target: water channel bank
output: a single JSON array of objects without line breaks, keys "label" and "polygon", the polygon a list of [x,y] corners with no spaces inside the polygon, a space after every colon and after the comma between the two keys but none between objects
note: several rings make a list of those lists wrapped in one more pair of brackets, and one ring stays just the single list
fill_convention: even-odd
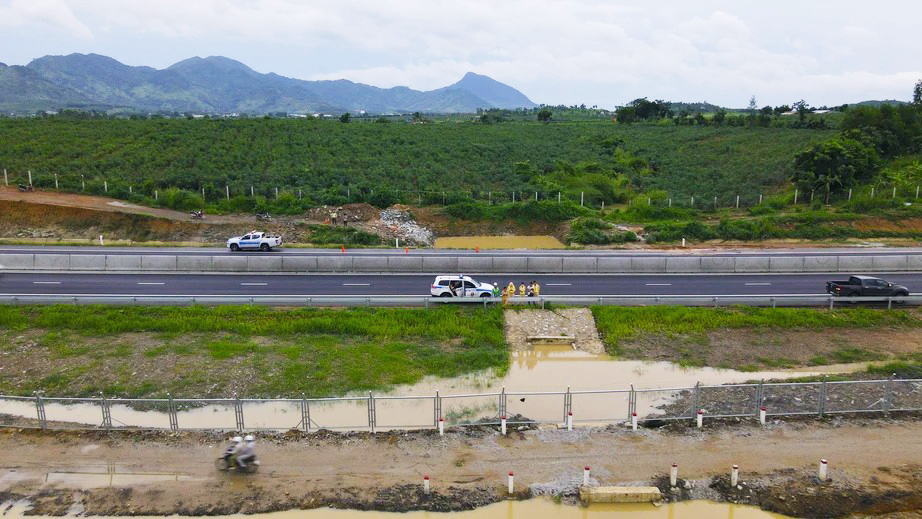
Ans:
[{"label": "water channel bank", "polygon": [[[853,513],[878,514],[922,508],[922,423],[913,416],[886,419],[776,420],[762,428],[752,421],[714,422],[701,429],[676,424],[659,429],[583,428],[572,431],[545,428],[520,430],[503,437],[491,426],[452,431],[442,437],[432,431],[371,433],[259,434],[257,446],[263,464],[258,474],[243,476],[215,472],[213,462],[226,438],[216,433],[86,432],[50,432],[10,429],[0,431],[0,501],[29,499],[39,515],[60,515],[77,511],[87,515],[218,515],[326,507],[386,511],[455,511],[472,509],[507,500],[506,475],[510,470],[516,474],[514,497],[559,496],[564,503],[575,500],[584,465],[590,465],[593,485],[658,485],[668,500],[706,499],[750,504],[795,517],[839,517]],[[816,481],[816,465],[820,457],[830,460],[829,481]],[[672,463],[679,464],[678,490],[670,491],[667,474]],[[730,488],[727,479],[732,464],[740,465],[740,486]],[[432,493],[427,496],[422,489],[423,474],[431,477]]]}]

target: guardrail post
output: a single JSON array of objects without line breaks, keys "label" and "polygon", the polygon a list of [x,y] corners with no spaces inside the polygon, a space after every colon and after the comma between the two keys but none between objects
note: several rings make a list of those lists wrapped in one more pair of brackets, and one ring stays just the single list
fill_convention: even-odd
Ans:
[{"label": "guardrail post", "polygon": [[542,310],[545,309],[545,301],[543,296],[540,297],[541,305]]},{"label": "guardrail post", "polygon": [[194,306],[196,301],[195,297],[191,297],[191,305]]},{"label": "guardrail post", "polygon": [[776,308],[776,302],[775,297],[770,297],[770,301],[771,301],[772,308]]},{"label": "guardrail post", "polygon": [[886,385],[884,401],[884,412],[889,414],[892,404],[893,384],[895,373],[889,377]]},{"label": "guardrail post", "polygon": [[366,306],[366,307],[370,307],[371,306],[370,302],[370,298],[365,298]]},{"label": "guardrail post", "polygon": [[236,425],[239,432],[243,432],[245,429],[245,424],[242,403],[239,398],[235,392],[234,396],[234,400],[233,404],[235,413]]},{"label": "guardrail post", "polygon": [[111,414],[111,410],[108,401],[104,395],[101,395],[102,424],[102,427],[107,431],[111,430],[112,425]]},{"label": "guardrail post", "polygon": [[307,299],[307,303],[309,307],[312,307],[312,297],[308,297]]},{"label": "guardrail post", "polygon": [[719,307],[718,301],[718,297],[714,295],[713,300],[715,308]]},{"label": "guardrail post", "polygon": [[818,414],[821,418],[824,415],[826,406],[827,394],[827,389],[828,375],[824,379],[820,388],[820,392],[818,408]]},{"label": "guardrail post", "polygon": [[305,433],[309,433],[310,431],[311,418],[310,417],[310,408],[309,403],[302,392],[302,396],[300,404],[301,408],[302,422],[302,428]]},{"label": "guardrail post", "polygon": [[368,413],[369,427],[371,432],[374,433],[375,431],[376,420],[375,411],[375,401],[373,395],[371,391],[369,391],[368,402]]},{"label": "guardrail post", "polygon": [[834,296],[830,295],[828,296],[829,302],[829,310],[833,310],[834,306]]},{"label": "guardrail post", "polygon": [[887,306],[888,310],[891,310],[892,308],[892,297],[887,297]]},{"label": "guardrail post", "polygon": [[424,300],[425,304],[425,308],[428,309],[429,307],[429,297],[425,297]]},{"label": "guardrail post", "polygon": [[170,428],[172,432],[177,432],[179,428],[178,425],[178,418],[176,409],[174,401],[171,395],[168,392],[168,413]]},{"label": "guardrail post", "polygon": [[47,428],[47,423],[45,409],[43,400],[41,396],[38,392],[34,393],[38,421],[41,429],[44,430]]}]

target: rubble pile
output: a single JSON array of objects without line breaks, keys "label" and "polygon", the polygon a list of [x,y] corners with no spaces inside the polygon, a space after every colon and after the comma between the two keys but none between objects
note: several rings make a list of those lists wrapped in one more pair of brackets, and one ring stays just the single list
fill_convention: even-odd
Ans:
[{"label": "rubble pile", "polygon": [[431,246],[436,238],[431,230],[421,226],[415,221],[410,213],[394,207],[380,211],[379,219],[381,223],[392,237],[398,238],[409,245],[416,245]]}]

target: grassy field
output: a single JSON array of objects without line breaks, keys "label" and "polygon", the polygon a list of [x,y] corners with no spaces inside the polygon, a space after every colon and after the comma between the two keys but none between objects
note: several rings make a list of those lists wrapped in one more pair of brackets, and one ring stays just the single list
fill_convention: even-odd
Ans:
[{"label": "grassy field", "polygon": [[918,373],[922,365],[922,314],[916,308],[891,311],[881,309],[853,308],[834,310],[803,308],[763,308],[741,307],[719,308],[655,307],[592,307],[596,323],[610,354],[632,359],[665,360],[688,366],[708,366],[753,371],[872,361],[895,361],[899,363],[886,369],[898,368],[901,373]]},{"label": "grassy field", "polygon": [[509,364],[503,333],[502,311],[445,307],[434,309],[271,309],[260,307],[78,307],[70,306],[18,307],[0,306],[0,351],[3,359],[0,394],[25,394],[43,390],[46,395],[89,396],[99,394],[127,397],[158,396],[226,396],[236,392],[241,396],[332,396],[360,390],[382,390],[396,384],[411,384],[428,375],[448,377],[490,368],[503,375]]}]

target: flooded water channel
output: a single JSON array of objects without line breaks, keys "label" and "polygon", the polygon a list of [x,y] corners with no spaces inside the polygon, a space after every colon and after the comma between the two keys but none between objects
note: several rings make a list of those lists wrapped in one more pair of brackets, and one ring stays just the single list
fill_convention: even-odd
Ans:
[{"label": "flooded water channel", "polygon": [[553,236],[463,236],[461,237],[447,237],[437,238],[434,244],[435,248],[474,249],[478,247],[482,249],[561,249],[566,246]]},{"label": "flooded water channel", "polygon": [[[509,371],[502,378],[486,372],[448,379],[428,377],[413,385],[396,387],[391,393],[374,395],[373,407],[369,405],[368,393],[339,399],[293,400],[244,400],[241,406],[245,427],[249,429],[277,429],[303,428],[305,418],[313,431],[322,428],[334,430],[367,430],[373,416],[376,430],[426,428],[436,427],[440,414],[448,426],[483,419],[498,421],[501,403],[505,402],[507,416],[521,415],[537,422],[562,425],[571,409],[575,424],[599,424],[623,422],[629,419],[630,388],[636,388],[636,411],[641,417],[659,414],[660,408],[684,389],[692,388],[698,383],[709,385],[818,374],[827,370],[747,372],[709,368],[685,368],[665,362],[621,361],[608,356],[577,351],[568,346],[537,346],[531,350],[512,352]],[[176,400],[178,426],[182,429],[215,429],[236,430],[238,417],[233,400],[192,401]],[[170,420],[165,401],[148,402],[145,407],[132,407],[111,399],[108,406],[113,427],[170,428]],[[70,399],[44,399],[45,418],[50,422],[67,422],[98,427],[104,418],[99,403]],[[35,401],[24,400],[0,400],[0,413],[28,418],[36,418]],[[850,371],[864,366],[837,366],[837,371]]]},{"label": "flooded water channel", "polygon": [[[425,519],[590,519],[759,519],[784,518],[788,516],[766,512],[754,507],[730,504],[721,504],[704,501],[696,501],[668,504],[658,507],[648,504],[603,505],[595,504],[588,507],[580,507],[557,504],[545,499],[533,499],[525,501],[511,501],[498,503],[469,511],[448,513],[424,512],[394,513],[328,509],[302,510],[246,515],[215,516],[215,519]],[[0,505],[0,517],[7,519],[25,519],[26,505],[20,503]],[[133,516],[138,519],[144,516]]]}]

